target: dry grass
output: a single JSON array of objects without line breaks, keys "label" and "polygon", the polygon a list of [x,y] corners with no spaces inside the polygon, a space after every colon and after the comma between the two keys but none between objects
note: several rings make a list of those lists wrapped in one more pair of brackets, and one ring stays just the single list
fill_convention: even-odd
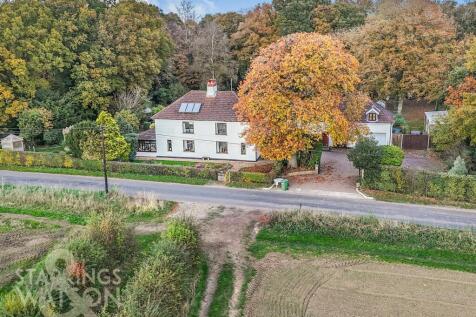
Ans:
[{"label": "dry grass", "polygon": [[0,208],[30,209],[39,210],[63,212],[79,215],[84,215],[88,216],[92,213],[102,213],[108,211],[122,212],[128,215],[140,215],[144,213],[159,212],[170,207],[167,202],[158,200],[156,196],[149,194],[145,194],[132,198],[124,195],[118,192],[111,192],[108,196],[101,192],[53,188],[49,188],[29,186],[17,186],[5,185],[0,188]]}]

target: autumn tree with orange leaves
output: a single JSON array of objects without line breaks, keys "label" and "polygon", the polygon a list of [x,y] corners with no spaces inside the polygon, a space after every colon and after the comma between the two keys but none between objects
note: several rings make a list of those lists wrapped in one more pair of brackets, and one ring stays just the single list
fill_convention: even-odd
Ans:
[{"label": "autumn tree with orange leaves", "polygon": [[429,0],[400,1],[396,0],[383,0],[380,5],[376,14],[368,18],[365,25],[357,30],[347,33],[343,37],[361,64],[361,74],[365,88],[371,96],[383,99],[390,98],[398,99],[398,113],[402,111],[404,99],[409,97],[433,101],[441,96],[441,92],[445,90],[447,75],[451,67],[455,45],[456,32],[454,24],[442,11],[441,7]]},{"label": "autumn tree with orange leaves", "polygon": [[315,142],[321,139],[323,132],[328,133],[336,143],[345,143],[359,133],[358,121],[368,100],[357,88],[360,81],[358,75],[359,62],[346,51],[340,41],[329,36],[312,33],[297,33],[283,38],[263,49],[258,57],[252,62],[250,70],[239,91],[239,102],[235,107],[240,118],[249,123],[245,135],[247,142],[257,146],[264,158],[276,160],[289,159],[299,152],[311,148]]}]

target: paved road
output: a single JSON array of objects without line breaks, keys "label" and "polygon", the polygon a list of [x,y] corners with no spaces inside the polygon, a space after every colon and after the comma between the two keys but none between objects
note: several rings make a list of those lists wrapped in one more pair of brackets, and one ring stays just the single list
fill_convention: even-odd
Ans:
[{"label": "paved road", "polygon": [[[153,193],[162,199],[183,202],[199,202],[235,206],[281,210],[285,209],[294,210],[299,208],[317,210],[323,210],[335,213],[354,215],[372,215],[382,218],[443,227],[458,228],[476,228],[476,210],[467,210],[455,208],[391,203],[368,200],[313,195],[313,196],[294,194],[285,192],[235,189],[221,187],[199,186],[163,183],[117,179],[111,179],[110,184],[126,194]],[[5,183],[27,185],[36,185],[99,190],[103,189],[103,182],[101,178],[91,177],[4,171],[0,171],[0,179]]]}]

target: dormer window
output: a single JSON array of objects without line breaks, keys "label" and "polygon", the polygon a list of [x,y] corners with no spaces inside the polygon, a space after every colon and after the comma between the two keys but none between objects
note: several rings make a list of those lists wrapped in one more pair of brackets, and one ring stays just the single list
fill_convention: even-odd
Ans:
[{"label": "dormer window", "polygon": [[376,122],[378,120],[378,116],[377,113],[371,112],[369,113],[368,114],[368,121],[372,122]]}]

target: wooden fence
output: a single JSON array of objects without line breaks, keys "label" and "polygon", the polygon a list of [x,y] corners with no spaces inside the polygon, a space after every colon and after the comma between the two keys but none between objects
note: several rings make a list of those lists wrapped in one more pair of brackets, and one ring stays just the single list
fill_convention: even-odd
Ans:
[{"label": "wooden fence", "polygon": [[424,134],[422,135],[400,134],[393,134],[392,140],[392,144],[406,150],[427,150],[429,147],[429,135]]}]

